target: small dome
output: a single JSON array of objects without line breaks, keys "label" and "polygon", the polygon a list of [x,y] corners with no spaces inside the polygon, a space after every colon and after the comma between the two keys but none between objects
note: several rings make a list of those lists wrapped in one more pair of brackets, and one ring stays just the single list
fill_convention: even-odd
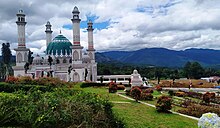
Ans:
[{"label": "small dome", "polygon": [[138,74],[138,71],[135,69],[133,72],[133,74]]},{"label": "small dome", "polygon": [[72,44],[67,38],[62,35],[59,35],[55,37],[52,42],[51,41],[47,47],[46,52],[47,55],[70,55],[72,51],[72,49],[70,48],[72,45]]}]

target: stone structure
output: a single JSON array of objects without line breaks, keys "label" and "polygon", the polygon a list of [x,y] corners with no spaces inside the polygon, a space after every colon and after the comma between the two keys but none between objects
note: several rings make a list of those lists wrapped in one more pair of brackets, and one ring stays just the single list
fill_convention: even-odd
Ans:
[{"label": "stone structure", "polygon": [[133,74],[131,74],[131,86],[139,86],[143,85],[143,82],[141,76],[136,69],[135,71],[134,69]]},{"label": "stone structure", "polygon": [[[81,19],[79,17],[79,10],[75,6],[72,12],[73,16],[71,20],[73,24],[73,44],[64,36],[62,34],[58,35],[52,40],[52,32],[51,25],[49,21],[46,24],[46,31],[45,29],[46,37],[46,44],[47,48],[44,56],[40,56],[38,55],[34,57],[33,62],[28,68],[29,68],[26,73],[25,70],[24,65],[27,65],[28,61],[28,57],[29,49],[26,48],[25,41],[25,25],[26,25],[24,12],[20,9],[17,15],[18,37],[18,48],[15,49],[16,53],[16,66],[13,67],[14,71],[14,76],[23,76],[28,75],[36,78],[48,76],[57,77],[62,80],[69,81],[82,81],[86,80],[95,82],[97,79],[97,64],[95,61],[95,50],[93,44],[93,25],[92,21],[88,21],[88,46],[87,53],[82,53],[83,48],[80,43],[80,23]],[[49,60],[52,60],[50,64]]]}]

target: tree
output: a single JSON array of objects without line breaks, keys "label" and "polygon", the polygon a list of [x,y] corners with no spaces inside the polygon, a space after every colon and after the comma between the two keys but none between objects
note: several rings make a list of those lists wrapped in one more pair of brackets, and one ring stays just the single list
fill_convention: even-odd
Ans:
[{"label": "tree", "polygon": [[50,67],[50,69],[53,61],[53,60],[51,56],[49,54],[48,59],[48,60]]},{"label": "tree", "polygon": [[185,65],[183,71],[184,69],[184,73],[187,78],[198,79],[202,77],[204,73],[204,70],[202,66],[197,62],[187,62]]},{"label": "tree", "polygon": [[32,64],[33,60],[34,57],[32,56],[33,54],[34,53],[29,50],[28,55],[28,63],[31,64]]},{"label": "tree", "polygon": [[26,62],[24,66],[25,72],[26,75],[28,68],[29,70],[29,64],[30,66],[29,62]]},{"label": "tree", "polygon": [[85,82],[88,74],[88,71],[86,67],[85,69],[85,76],[84,80]]},{"label": "tree", "polygon": [[160,68],[157,68],[155,72],[155,77],[156,77],[158,81],[158,85],[160,83],[160,79],[162,75],[162,72]]},{"label": "tree", "polygon": [[5,74],[4,72],[3,76],[6,77],[9,75],[10,75],[9,69],[10,71],[11,68],[10,64],[11,56],[12,56],[10,48],[10,44],[8,43],[5,44],[4,42],[2,45],[2,53],[3,67],[5,70]]}]

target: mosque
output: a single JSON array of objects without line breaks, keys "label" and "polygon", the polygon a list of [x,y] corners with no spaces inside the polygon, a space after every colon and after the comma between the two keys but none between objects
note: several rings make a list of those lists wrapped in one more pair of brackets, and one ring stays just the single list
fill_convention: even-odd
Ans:
[{"label": "mosque", "polygon": [[95,82],[97,79],[97,64],[95,61],[95,51],[93,43],[93,24],[91,20],[87,23],[88,27],[87,29],[88,33],[88,46],[86,54],[82,52],[83,47],[80,43],[80,23],[81,19],[79,17],[79,11],[77,7],[74,7],[72,14],[73,16],[71,20],[73,25],[73,44],[63,35],[61,33],[52,40],[52,32],[53,32],[51,28],[52,26],[49,21],[46,24],[46,31],[45,29],[46,37],[46,46],[47,46],[45,54],[43,57],[38,55],[33,58],[33,62],[29,65],[28,60],[29,62],[29,54],[30,50],[26,47],[25,36],[25,26],[27,22],[25,20],[25,15],[22,9],[17,14],[17,21],[16,21],[18,33],[18,46],[14,49],[16,52],[16,66],[13,67],[14,72],[14,76],[18,77],[19,76],[30,76],[34,78],[45,77],[57,77],[65,81],[75,81],[73,82],[82,81],[91,81]]}]

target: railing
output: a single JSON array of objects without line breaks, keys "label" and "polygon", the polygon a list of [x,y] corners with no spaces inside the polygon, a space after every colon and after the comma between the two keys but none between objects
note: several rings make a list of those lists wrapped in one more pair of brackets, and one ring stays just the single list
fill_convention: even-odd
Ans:
[{"label": "railing", "polygon": [[131,77],[131,75],[99,75],[101,76],[97,76],[97,82],[100,83],[101,83],[101,78],[103,81],[103,83],[108,83],[112,81],[113,81],[117,83],[128,84]]}]

